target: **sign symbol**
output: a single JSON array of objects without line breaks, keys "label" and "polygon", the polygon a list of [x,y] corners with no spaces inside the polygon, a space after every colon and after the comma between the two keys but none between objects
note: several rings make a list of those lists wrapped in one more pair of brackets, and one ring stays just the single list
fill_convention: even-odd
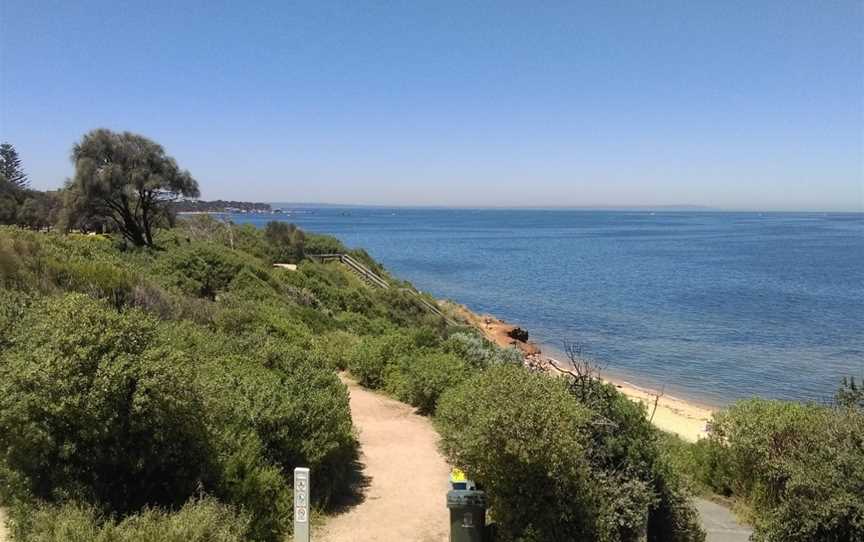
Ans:
[{"label": "sign symbol", "polygon": [[299,467],[294,469],[294,542],[310,542],[309,508],[308,510],[309,498],[309,469]]}]

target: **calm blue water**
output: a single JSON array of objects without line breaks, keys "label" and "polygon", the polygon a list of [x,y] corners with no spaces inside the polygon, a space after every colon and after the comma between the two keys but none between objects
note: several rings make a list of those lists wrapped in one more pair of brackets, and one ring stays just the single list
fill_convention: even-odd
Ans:
[{"label": "calm blue water", "polygon": [[[565,339],[583,342],[591,355],[608,366],[607,372],[716,404],[754,395],[778,398],[822,400],[830,396],[844,374],[864,377],[864,214],[826,214],[587,211],[346,209],[318,208],[283,217],[307,229],[335,235],[351,247],[364,247],[393,273],[440,298],[451,298],[479,312],[489,312],[528,329],[533,339],[556,348]],[[234,220],[262,225],[274,216],[236,215]]]}]

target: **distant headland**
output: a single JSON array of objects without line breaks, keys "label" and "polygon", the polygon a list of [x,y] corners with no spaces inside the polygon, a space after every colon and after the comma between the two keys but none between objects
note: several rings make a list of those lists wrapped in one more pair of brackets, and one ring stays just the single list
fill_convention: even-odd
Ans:
[{"label": "distant headland", "polygon": [[222,200],[207,201],[194,199],[184,199],[173,203],[174,210],[179,213],[269,213],[274,212],[269,203]]}]

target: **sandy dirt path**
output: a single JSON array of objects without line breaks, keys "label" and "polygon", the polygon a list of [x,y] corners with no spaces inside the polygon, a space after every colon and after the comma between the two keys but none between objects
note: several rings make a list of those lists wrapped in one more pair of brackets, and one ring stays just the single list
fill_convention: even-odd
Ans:
[{"label": "sandy dirt path", "polygon": [[8,532],[5,525],[6,519],[5,511],[0,507],[0,542],[5,542],[9,540]]},{"label": "sandy dirt path", "polygon": [[412,407],[364,389],[352,381],[343,378],[350,392],[350,404],[353,421],[359,431],[361,474],[359,503],[345,508],[344,512],[331,518],[313,534],[314,542],[346,542],[353,541],[376,542],[443,542],[448,540],[448,512],[445,504],[450,469],[437,448],[439,438],[428,419],[415,414]]}]

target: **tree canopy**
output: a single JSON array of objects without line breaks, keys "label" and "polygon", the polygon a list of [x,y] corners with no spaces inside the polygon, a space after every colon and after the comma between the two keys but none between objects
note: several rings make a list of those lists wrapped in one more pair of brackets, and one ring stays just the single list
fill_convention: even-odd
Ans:
[{"label": "tree canopy", "polygon": [[180,169],[173,157],[167,155],[163,147],[148,138],[128,132],[117,133],[107,129],[97,129],[86,134],[73,148],[72,159],[75,165],[75,175],[67,187],[70,194],[66,202],[73,202],[86,217],[107,217],[124,237],[135,246],[153,245],[153,230],[155,226],[171,219],[168,203],[182,196],[199,197],[198,183],[188,171]]},{"label": "tree canopy", "polygon": [[15,188],[19,190],[23,190],[27,188],[29,183],[28,178],[21,165],[21,160],[14,146],[7,142],[0,144],[0,182],[5,182],[9,183]]}]

